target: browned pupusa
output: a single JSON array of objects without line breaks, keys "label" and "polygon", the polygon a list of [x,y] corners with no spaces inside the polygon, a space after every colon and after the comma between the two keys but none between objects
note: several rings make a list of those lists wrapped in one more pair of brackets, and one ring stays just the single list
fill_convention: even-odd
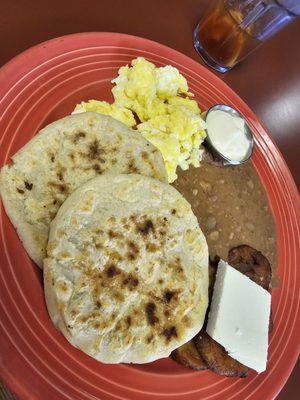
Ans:
[{"label": "browned pupusa", "polygon": [[51,226],[48,248],[48,257],[44,262],[45,292],[48,309],[53,321],[71,343],[102,362],[111,363],[127,362],[144,363],[168,356],[172,350],[189,340],[201,329],[207,305],[208,275],[208,252],[206,242],[189,204],[174,188],[157,180],[135,174],[123,175],[110,175],[106,174],[91,181],[77,189],[63,204]]},{"label": "browned pupusa", "polygon": [[15,227],[30,257],[41,267],[45,254],[50,222],[55,216],[60,206],[71,192],[89,180],[104,173],[137,173],[153,177],[163,181],[168,181],[161,153],[138,133],[128,128],[123,124],[110,117],[93,113],[82,113],[64,118],[49,125],[42,130],[12,157],[13,162],[3,167],[0,177],[0,186],[2,199],[7,213]]}]

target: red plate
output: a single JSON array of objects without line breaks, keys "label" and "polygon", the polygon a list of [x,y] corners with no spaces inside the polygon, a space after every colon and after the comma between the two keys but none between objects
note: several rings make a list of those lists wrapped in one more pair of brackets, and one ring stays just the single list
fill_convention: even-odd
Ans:
[{"label": "red plate", "polygon": [[0,116],[1,147],[0,166],[4,163],[42,127],[55,120],[70,113],[78,102],[92,98],[111,100],[111,79],[117,75],[118,68],[137,56],[143,56],[158,65],[171,64],[177,67],[185,76],[202,109],[206,109],[216,103],[226,103],[238,109],[247,119],[254,132],[256,145],[252,159],[267,193],[276,221],[278,240],[278,258],[281,287],[272,294],[275,327],[271,336],[268,368],[265,373],[245,379],[223,378],[211,372],[194,372],[180,366],[168,359],[145,365],[120,365],[112,366],[99,363],[73,347],[54,328],[48,316],[44,300],[41,273],[29,259],[2,208],[0,245],[1,263],[0,279],[1,341],[1,372],[3,380],[21,399],[103,399],[128,399],[132,400],[163,399],[211,399],[262,399],[266,400],[274,398],[288,378],[299,352],[299,334],[300,270],[297,266],[300,258],[299,249],[299,219],[298,194],[290,173],[280,153],[254,114],[240,98],[218,78],[200,64],[169,48],[151,41],[121,34],[105,33],[85,33],[62,37],[41,44],[21,54],[0,70]]}]

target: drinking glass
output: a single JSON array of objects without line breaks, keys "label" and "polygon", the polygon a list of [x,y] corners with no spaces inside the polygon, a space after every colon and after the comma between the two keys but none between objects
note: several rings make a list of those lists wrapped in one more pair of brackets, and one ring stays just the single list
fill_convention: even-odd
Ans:
[{"label": "drinking glass", "polygon": [[269,38],[284,26],[300,15],[300,0],[217,0],[198,24],[194,32],[194,47],[208,65],[220,72],[226,72],[243,59],[264,41]]}]

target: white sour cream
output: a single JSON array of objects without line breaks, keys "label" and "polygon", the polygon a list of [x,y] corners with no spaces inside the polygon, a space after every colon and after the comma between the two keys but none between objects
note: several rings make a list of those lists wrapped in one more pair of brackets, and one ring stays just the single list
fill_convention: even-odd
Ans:
[{"label": "white sour cream", "polygon": [[250,147],[250,143],[246,135],[245,124],[243,119],[221,110],[213,110],[208,113],[206,120],[207,128],[207,132],[212,145],[213,145],[216,150],[228,159],[234,161],[240,161],[244,159]]}]

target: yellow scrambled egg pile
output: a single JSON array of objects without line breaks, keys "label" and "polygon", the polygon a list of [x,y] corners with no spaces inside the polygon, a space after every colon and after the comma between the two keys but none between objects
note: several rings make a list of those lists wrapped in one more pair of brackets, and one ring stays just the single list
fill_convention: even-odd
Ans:
[{"label": "yellow scrambled egg pile", "polygon": [[[131,62],[131,66],[127,65],[120,68],[117,77],[111,82],[115,84],[112,90],[114,101],[113,105],[103,101],[91,100],[77,105],[73,113],[89,111],[110,115],[131,127],[136,127],[141,134],[161,151],[168,174],[169,182],[173,182],[177,178],[176,171],[178,165],[185,170],[191,164],[197,168],[200,163],[202,152],[199,148],[205,137],[205,123],[200,114],[200,110],[196,101],[190,97],[194,96],[189,91],[186,79],[181,75],[177,69],[171,66],[157,67],[152,63],[141,57],[139,57]],[[135,118],[135,114],[138,118],[138,123]]]}]

